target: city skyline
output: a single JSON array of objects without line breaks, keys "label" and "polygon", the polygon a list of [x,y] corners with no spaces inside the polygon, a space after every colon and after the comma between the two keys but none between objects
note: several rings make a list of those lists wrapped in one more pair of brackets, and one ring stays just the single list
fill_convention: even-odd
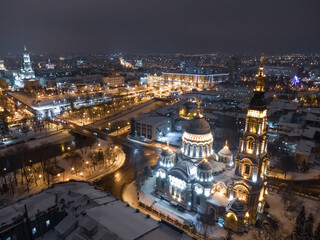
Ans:
[{"label": "city skyline", "polygon": [[2,32],[6,34],[0,40],[0,55],[9,52],[17,53],[21,51],[21,45],[26,44],[35,52],[59,53],[63,54],[76,53],[111,53],[115,52],[134,53],[205,53],[220,52],[240,54],[258,54],[262,52],[266,54],[283,53],[318,53],[320,49],[318,44],[320,37],[317,27],[320,23],[317,11],[320,5],[318,1],[309,1],[307,6],[303,1],[293,1],[289,4],[284,1],[266,1],[262,2],[250,1],[243,2],[235,1],[222,2],[218,1],[210,1],[196,2],[191,0],[168,2],[169,1],[151,2],[143,0],[134,2],[124,0],[115,2],[98,1],[91,5],[88,1],[46,2],[35,0],[26,2],[19,0],[1,2],[0,7],[5,10],[0,17],[0,21],[7,23],[2,25]]}]

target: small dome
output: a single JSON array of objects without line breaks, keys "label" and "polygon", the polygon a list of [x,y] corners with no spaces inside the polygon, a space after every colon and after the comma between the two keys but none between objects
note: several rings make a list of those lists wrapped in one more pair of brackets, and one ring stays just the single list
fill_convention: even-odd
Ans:
[{"label": "small dome", "polygon": [[218,153],[219,156],[233,156],[233,154],[229,148],[227,141],[226,141],[225,145]]},{"label": "small dome", "polygon": [[200,135],[204,134],[208,134],[211,133],[210,126],[208,122],[202,117],[198,115],[196,117],[191,120],[190,121],[187,128],[186,127],[186,132],[188,133]]},{"label": "small dome", "polygon": [[212,176],[213,168],[209,161],[205,159],[204,159],[198,164],[197,169],[197,177],[196,177],[198,181],[203,182],[211,182],[213,179],[213,174]]},{"label": "small dome", "polygon": [[164,148],[161,154],[161,158],[160,156],[158,163],[161,165],[159,166],[170,168],[174,166],[175,159],[175,155],[173,151],[169,147],[169,143],[168,146]]},{"label": "small dome", "polygon": [[205,159],[204,159],[197,165],[199,166],[197,166],[199,170],[207,171],[210,172],[208,171],[212,172],[213,168],[211,164]]},{"label": "small dome", "polygon": [[161,156],[169,156],[173,154],[175,152],[171,151],[173,150],[169,148],[165,148],[165,150],[164,148],[161,154]]},{"label": "small dome", "polygon": [[247,211],[247,207],[244,203],[237,199],[234,199],[230,201],[226,209],[227,211],[231,211],[235,213],[236,215],[244,217]]}]

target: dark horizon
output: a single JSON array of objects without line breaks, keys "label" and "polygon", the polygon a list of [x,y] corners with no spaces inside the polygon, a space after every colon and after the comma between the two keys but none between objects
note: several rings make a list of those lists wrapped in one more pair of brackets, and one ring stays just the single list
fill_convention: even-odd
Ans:
[{"label": "dark horizon", "polygon": [[205,0],[197,1],[193,0],[157,1],[140,0],[134,1],[125,0],[115,1],[107,1],[97,0],[93,1],[81,0],[53,1],[33,0],[29,1],[17,0],[5,0],[0,2],[2,30],[0,41],[0,54],[15,53],[21,53],[26,43],[30,52],[55,54],[96,53],[107,54],[121,52],[127,54],[135,54],[182,53],[186,54],[203,53],[207,54],[221,52],[228,54],[259,54],[263,52],[267,55],[292,54],[290,53],[313,54],[320,53],[320,34],[319,30],[320,22],[319,10],[320,4],[319,0],[301,1],[271,0],[267,1],[243,1],[233,0],[227,1]]}]

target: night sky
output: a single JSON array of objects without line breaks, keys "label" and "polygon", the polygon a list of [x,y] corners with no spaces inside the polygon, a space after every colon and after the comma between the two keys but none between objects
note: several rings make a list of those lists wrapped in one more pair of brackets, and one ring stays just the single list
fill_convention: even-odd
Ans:
[{"label": "night sky", "polygon": [[274,54],[298,52],[303,53],[320,53],[320,0],[314,0],[150,0],[0,0],[0,53],[15,52],[22,52],[24,42],[32,52],[64,53],[112,53],[116,52],[133,53],[210,53],[214,52],[239,53],[259,53]]}]

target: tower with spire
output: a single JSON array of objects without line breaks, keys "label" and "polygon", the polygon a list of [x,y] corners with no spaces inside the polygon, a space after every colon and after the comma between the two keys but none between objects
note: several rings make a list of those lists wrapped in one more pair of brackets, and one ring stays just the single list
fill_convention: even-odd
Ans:
[{"label": "tower with spire", "polygon": [[249,224],[254,224],[257,218],[259,212],[262,212],[264,205],[267,192],[266,183],[266,174],[268,163],[267,145],[268,139],[266,130],[267,128],[267,108],[264,95],[265,91],[265,78],[263,60],[264,62],[264,55],[262,55],[259,68],[256,77],[256,86],[254,90],[254,94],[251,100],[247,111],[245,127],[245,131],[240,139],[239,150],[236,156],[235,165],[235,171],[233,184],[229,188],[229,198],[235,198],[246,204],[248,208],[248,220]]},{"label": "tower with spire", "polygon": [[28,80],[33,79],[35,78],[35,74],[33,69],[32,68],[32,64],[30,59],[30,55],[27,49],[26,45],[24,45],[23,60],[23,68],[21,70],[21,78],[24,80]]}]

